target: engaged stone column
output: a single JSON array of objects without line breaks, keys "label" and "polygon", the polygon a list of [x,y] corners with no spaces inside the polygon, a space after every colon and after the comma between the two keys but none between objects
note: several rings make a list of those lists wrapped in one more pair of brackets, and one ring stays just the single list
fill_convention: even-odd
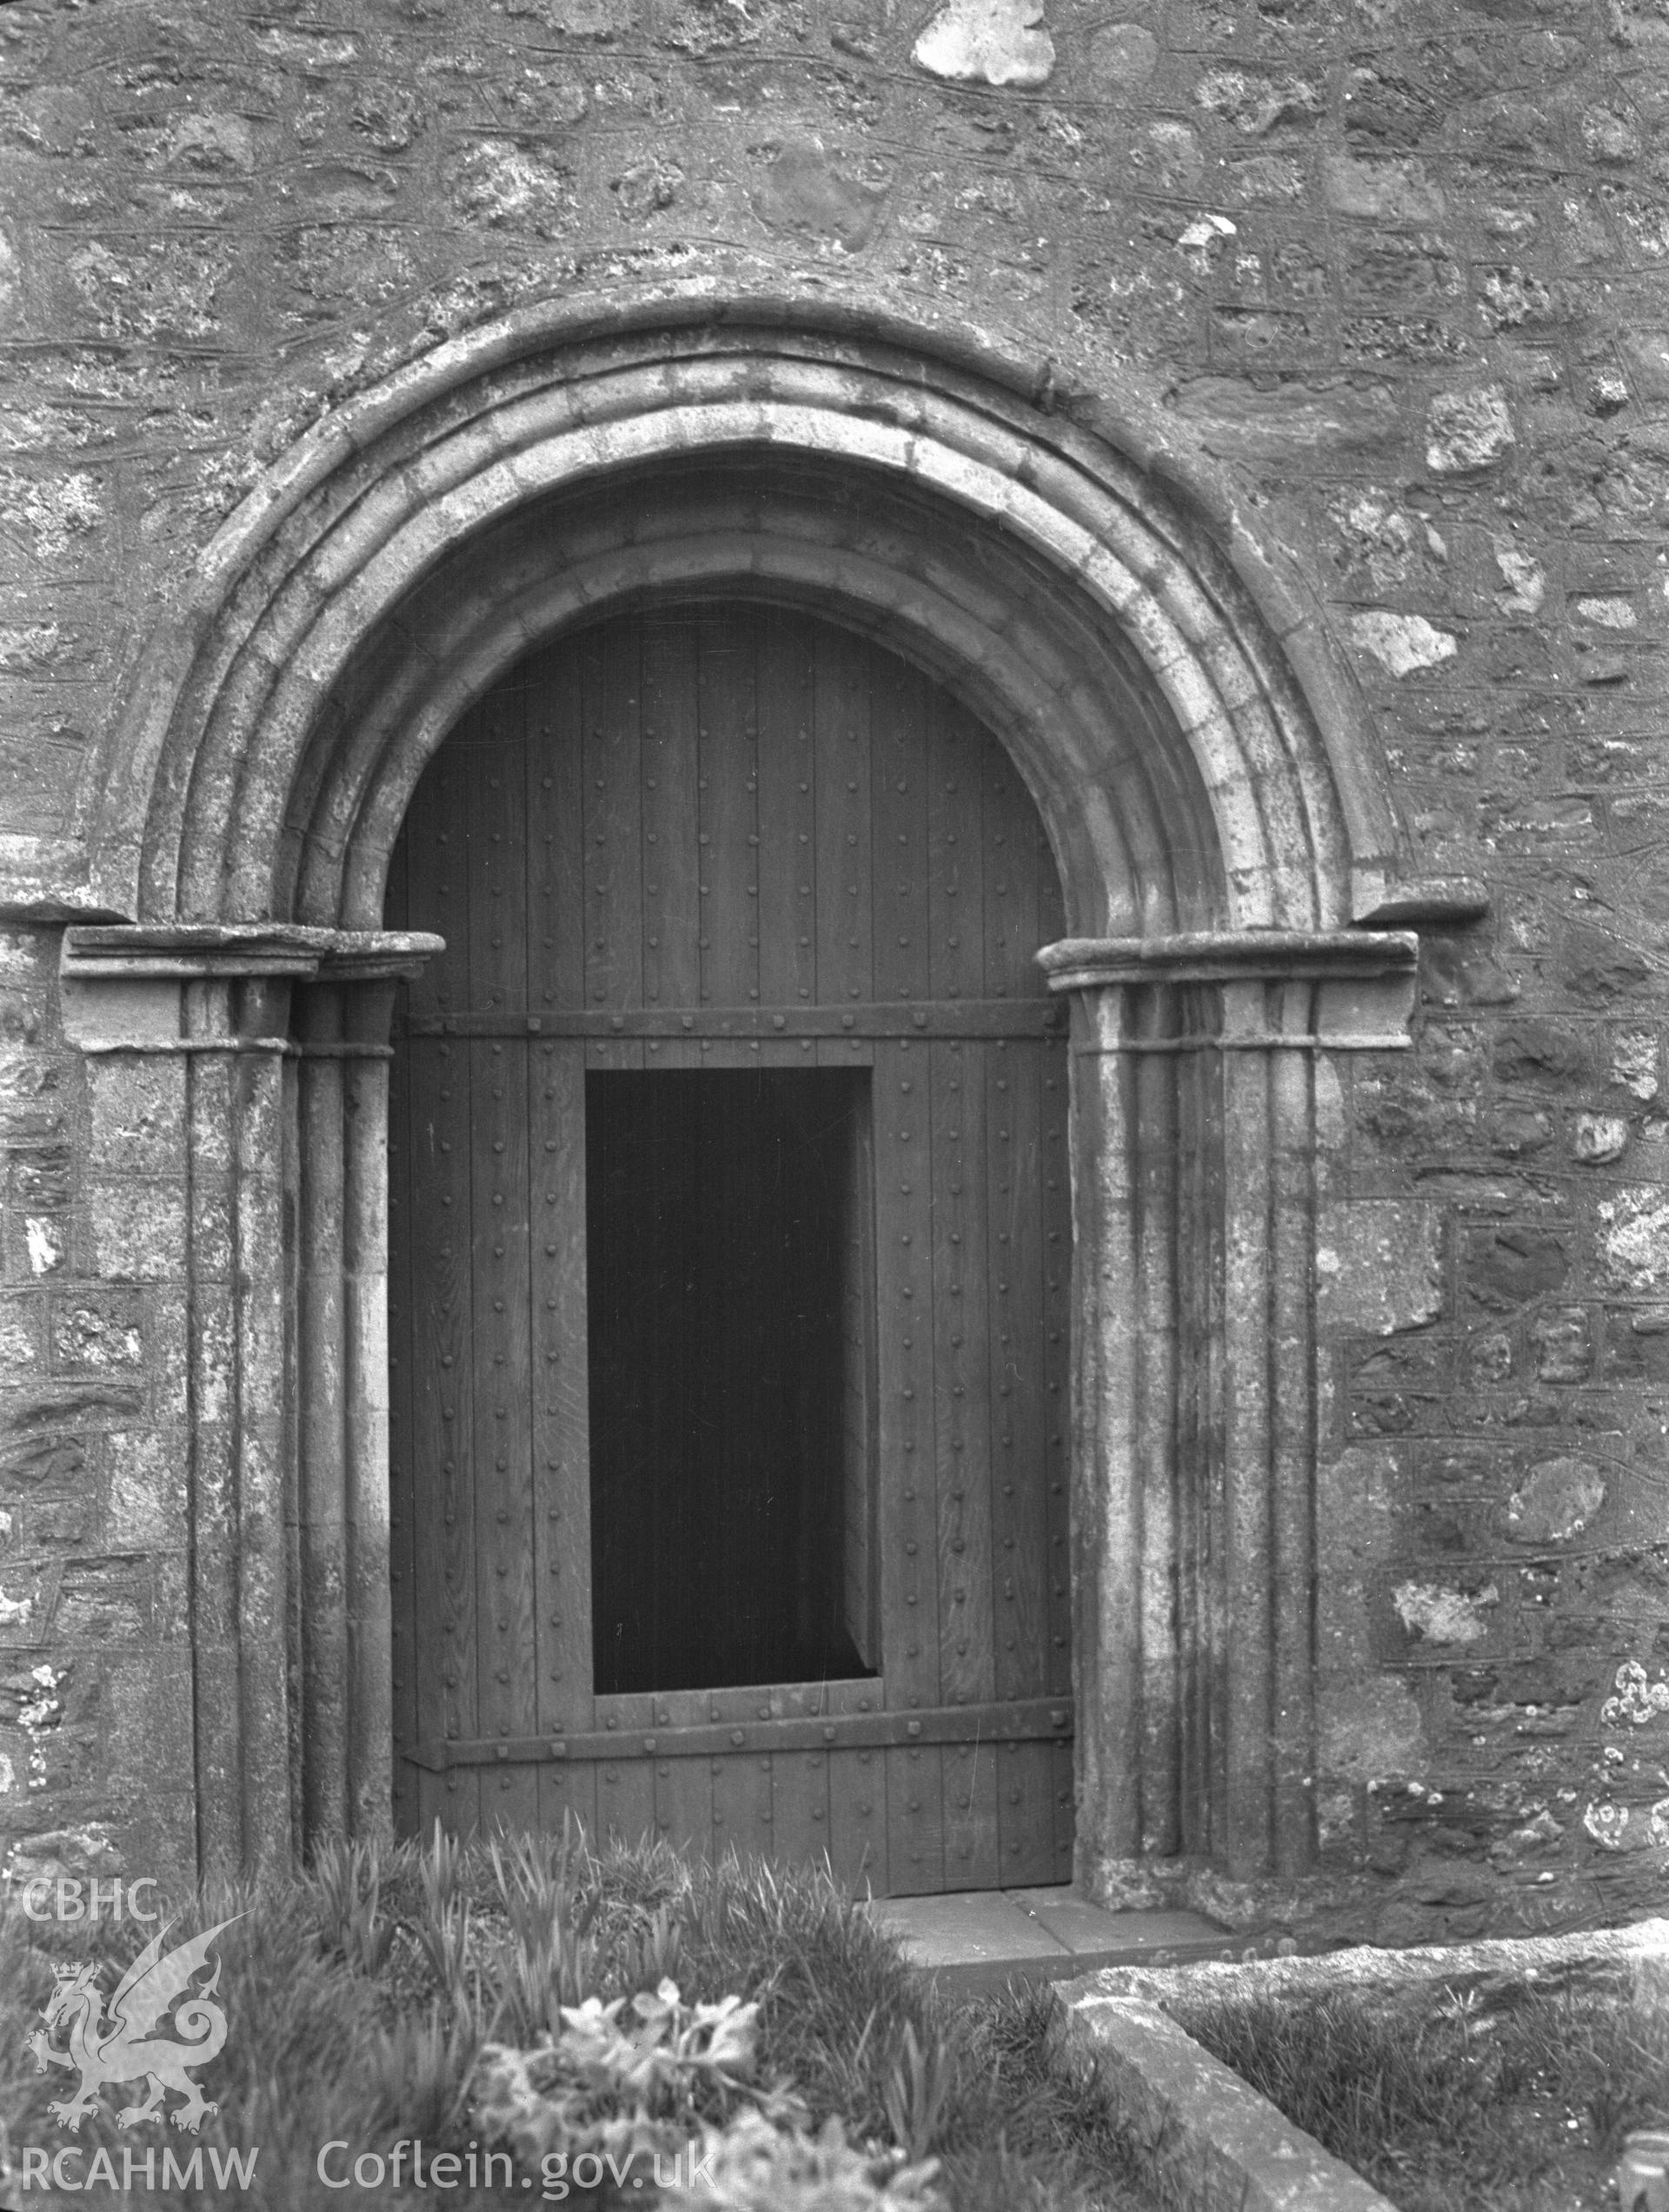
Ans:
[{"label": "engaged stone column", "polygon": [[[191,1655],[198,1870],[246,1869],[292,1856],[316,1806],[329,1829],[374,1825],[387,1793],[386,1534],[386,1380],[382,1320],[365,1310],[381,1293],[386,1219],[380,1163],[386,1139],[386,1076],[348,1077],[353,1112],[337,1106],[338,1136],[303,1178],[297,1046],[289,1034],[292,991],[334,973],[344,1047],[385,1052],[391,979],[439,947],[435,940],[253,925],[70,927],[62,954],[65,1031],[88,1058],[94,1205],[118,1214],[143,1199],[170,1256],[153,1291],[159,1340],[150,1398],[157,1458],[176,1471],[165,1511],[182,1518],[177,1548]],[[316,1644],[348,1655],[337,1691],[376,1738],[334,1760],[339,1772],[363,1764],[363,1788],[314,1789],[306,1682],[317,1676]],[[349,1573],[303,1575],[309,1519],[297,1501],[350,1496],[335,1522],[369,1530],[369,1558],[355,1550]],[[313,1266],[309,1307],[346,1316],[338,1357],[308,1369],[297,1395],[297,1265]],[[329,1116],[309,1099],[307,1142],[321,1139]],[[313,1392],[334,1390],[337,1415],[315,1416]],[[381,1571],[380,1596],[368,1598],[362,1584]],[[285,1202],[302,1193],[292,1234]]]},{"label": "engaged stone column", "polygon": [[299,1659],[298,1832],[304,1844],[322,1835],[386,1837],[391,1831],[392,1740],[391,1623],[389,1567],[388,1185],[389,1033],[396,976],[413,972],[410,960],[369,953],[331,954],[296,994],[297,1147],[296,1394],[299,1432],[293,1647]]},{"label": "engaged stone column", "polygon": [[1152,940],[1066,940],[1040,955],[1053,988],[1073,993],[1075,1376],[1074,1510],[1080,1879],[1108,1902],[1153,1899],[1150,1863],[1179,1856],[1207,1859],[1240,1879],[1302,1873],[1314,1855],[1314,1505],[1319,1432],[1315,1282],[1320,1099],[1335,1053],[1406,1048],[1417,946],[1412,933],[1195,934]]}]

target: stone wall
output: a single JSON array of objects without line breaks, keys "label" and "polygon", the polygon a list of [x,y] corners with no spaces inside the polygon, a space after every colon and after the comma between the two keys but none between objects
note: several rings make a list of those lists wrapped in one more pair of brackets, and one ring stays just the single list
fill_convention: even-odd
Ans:
[{"label": "stone wall", "polygon": [[1320,1291],[1331,1415],[1321,1518],[1322,1857],[1353,1926],[1404,1939],[1639,1914],[1659,1896],[1669,1836],[1668,1193],[1660,944],[1669,920],[1663,641],[1669,591],[1669,18],[1646,0],[1275,0],[1120,6],[975,0],[901,10],[881,0],[343,0],[330,12],[216,0],[16,0],[0,10],[3,154],[0,709],[0,1131],[6,1149],[0,1391],[0,1839],[17,1866],[123,1843],[133,1862],[190,1860],[188,1623],[170,1479],[183,1352],[166,1239],[143,1228],[154,1150],[106,1170],[150,1108],[112,1090],[107,1130],[57,1009],[57,922],[73,913],[100,747],[147,634],[182,595],[194,558],[265,467],[337,402],[503,309],[555,296],[790,295],[990,342],[1036,364],[1043,403],[1140,415],[1143,438],[1296,562],[1370,701],[1420,868],[1487,885],[1486,919],[1426,929],[1415,1052],[1352,1060],[1333,1107]]}]

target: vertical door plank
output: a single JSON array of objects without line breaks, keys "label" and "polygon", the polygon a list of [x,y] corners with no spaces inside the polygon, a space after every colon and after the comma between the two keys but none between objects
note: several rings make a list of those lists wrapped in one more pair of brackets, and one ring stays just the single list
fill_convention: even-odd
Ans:
[{"label": "vertical door plank", "polygon": [[[888,1827],[886,1794],[888,1754],[880,1749],[832,1750],[828,1759],[829,1865],[835,1879],[851,1894],[861,1895],[872,1889],[885,1894],[888,1882]],[[824,1709],[831,1715],[881,1710],[884,1694],[881,1683],[833,1683],[828,1685]]]},{"label": "vertical door plank", "polygon": [[[992,1378],[987,1301],[986,1096],[983,1048],[974,1043],[947,1040],[928,1047],[932,1069],[935,1451],[941,1594],[941,1683],[942,1701],[953,1704],[990,1701],[996,1694],[996,1593],[994,1563],[998,1515],[994,1510],[990,1412]],[[946,1803],[946,1881],[952,1889],[985,1886],[995,1880],[998,1856],[995,1765],[991,1755],[948,1750],[944,1754]]]},{"label": "vertical door plank", "polygon": [[889,1893],[895,1895],[936,1893],[947,1888],[943,1836],[943,1769],[941,1746],[889,1749],[886,1753]]},{"label": "vertical door plank", "polygon": [[543,1009],[578,1009],[585,1004],[585,857],[583,808],[583,719],[578,655],[571,646],[549,651],[534,661],[526,677],[526,812],[528,846],[528,1008],[536,1015]]},{"label": "vertical door plank", "polygon": [[[714,1856],[715,1862],[733,1850],[740,1861],[772,1857],[771,1836],[773,1819],[770,1756],[741,1748],[712,1759],[709,1764]],[[711,1724],[730,1725],[745,1737],[748,1724],[769,1716],[768,1697],[757,1686],[717,1688],[703,1693],[706,1719]]]},{"label": "vertical door plank", "polygon": [[853,1895],[890,1894],[888,1799],[888,1753],[878,1748],[836,1753],[829,1761],[831,1845],[830,1863],[836,1879]]},{"label": "vertical door plank", "polygon": [[[635,621],[605,625],[579,640],[583,736],[582,754],[585,910],[585,1005],[590,1011],[635,1008],[642,1005],[643,972],[642,771],[639,712],[641,624]],[[643,1059],[642,1043],[592,1041],[586,1062],[591,1067],[640,1067]]]},{"label": "vertical door plank", "polygon": [[709,612],[701,623],[698,668],[701,973],[702,1000],[715,1006],[747,1006],[759,1000],[760,948],[757,787],[757,719],[755,690],[755,626],[748,618]]},{"label": "vertical door plank", "polygon": [[538,1827],[545,1832],[560,1836],[571,1821],[589,1843],[599,1843],[602,1837],[598,1825],[596,1765],[590,1761],[555,1760],[542,1765],[537,1773]]},{"label": "vertical door plank", "polygon": [[1044,1472],[1045,1394],[1042,1370],[1043,1232],[1040,1218],[1041,1103],[1036,1049],[1009,1040],[982,1048],[986,1066],[989,1212],[988,1309],[992,1335],[992,1423],[998,1495],[1008,1515],[997,1549],[1014,1559],[1013,1629],[999,1639],[997,1694],[1002,1697],[1038,1697],[1047,1691],[1047,1525]]},{"label": "vertical door plank", "polygon": [[775,1847],[781,1857],[808,1865],[832,1864],[830,1813],[830,1760],[826,1751],[812,1750],[778,1754],[773,1763]]},{"label": "vertical door plank", "polygon": [[[660,1757],[652,1761],[655,1775],[654,1797],[657,1835],[692,1860],[713,1861],[714,1849],[712,1761],[708,1756]],[[654,1719],[657,1742],[664,1748],[668,1739],[675,1741],[680,1728],[706,1724],[710,1711],[708,1693],[703,1690],[655,1692]]]},{"label": "vertical door plank", "polygon": [[715,1856],[717,1860],[733,1850],[741,1863],[778,1857],[774,1841],[773,1757],[768,1755],[741,1754],[714,1760],[712,1785]]},{"label": "vertical door plank", "polygon": [[928,755],[928,862],[927,885],[929,901],[932,995],[942,1000],[982,996],[986,966],[982,802],[988,741],[978,724],[958,704],[941,693],[932,701]]},{"label": "vertical door plank", "polygon": [[815,633],[815,768],[817,997],[826,1006],[868,1001],[873,996],[871,860],[869,651],[862,642],[845,633],[821,625]]},{"label": "vertical door plank", "polygon": [[1000,1887],[1027,1886],[1054,1882],[1056,1862],[1054,1832],[1057,1747],[1047,1743],[1003,1744],[997,1761],[1001,1865]]},{"label": "vertical door plank", "polygon": [[946,1746],[942,1751],[945,1808],[945,1887],[952,1892],[1001,1886],[998,1746],[982,1743],[967,1746]]},{"label": "vertical door plank", "polygon": [[1054,1797],[1054,1881],[1062,1883],[1072,1882],[1074,1870],[1075,1813],[1075,1772],[1074,1750],[1070,1742],[1051,1745],[1051,1777]]},{"label": "vertical door plank", "polygon": [[[596,1776],[598,1833],[600,1840],[614,1839],[630,1845],[657,1837],[654,1763],[644,1756],[599,1761]],[[638,1739],[655,1731],[655,1700],[648,1692],[612,1695],[596,1699],[596,1717],[604,1729],[615,1728],[626,1740]]]},{"label": "vertical door plank", "polygon": [[[535,1354],[533,1419],[534,1576],[538,1595],[539,1730],[542,1735],[588,1730],[593,1717],[590,1506],[588,1375],[584,1053],[582,1045],[542,1041],[531,1055],[529,1123],[533,1179],[529,1277]],[[596,1818],[595,1774],[588,1768],[556,1764],[543,1770],[540,1785],[542,1823],[557,1828],[565,1808],[593,1832]]]},{"label": "vertical door plank", "polygon": [[[992,1115],[991,1308],[994,1338],[993,1437],[997,1515],[998,1695],[1038,1695],[1059,1683],[1063,1661],[1069,1685],[1070,1646],[1054,1644],[1062,1624],[1052,1591],[1056,1537],[1065,1534],[1064,1401],[1049,1391],[1047,1328],[1043,1121],[1036,1049],[1008,1044],[987,1052],[987,1105]],[[1058,903],[1049,895],[1053,868],[1034,809],[1007,755],[987,737],[984,773],[987,988],[991,995],[1037,996],[1044,986],[1033,956],[1059,930]],[[1063,1832],[1069,1853],[1071,1807],[1061,1805],[1061,1751],[1048,1745],[1006,1749],[998,1762],[1001,1881],[1052,1879],[1060,1872]]]},{"label": "vertical door plank", "polygon": [[[935,1418],[941,1584],[941,1693],[948,1704],[981,1702],[995,1695],[993,1470],[990,1413],[992,1372],[987,1299],[986,1096],[982,1050],[977,1045],[952,1042],[932,1046]],[[928,854],[925,879],[928,909],[931,994],[936,1000],[981,996],[985,973],[983,796],[985,734],[961,706],[935,692],[928,713]],[[953,1890],[990,1885],[999,1878],[997,1764],[988,1748],[944,1750],[946,1885]]]},{"label": "vertical door plank", "polygon": [[[533,1358],[531,1462],[539,1733],[553,1735],[591,1726],[591,1622],[586,1295],[584,1050],[579,1043],[542,1041],[529,1056],[528,1114],[531,1219],[529,1273]],[[584,724],[580,655],[570,642],[541,655],[528,670],[526,717],[529,1009],[579,1008],[585,1003]],[[540,1824],[558,1831],[569,1814],[592,1836],[596,1829],[595,1772],[588,1763],[551,1762],[541,1767],[537,1783]]]},{"label": "vertical door plank", "polygon": [[[802,1864],[819,1863],[829,1851],[829,1799],[828,1759],[821,1751],[781,1751],[772,1757],[772,1830],[774,1856],[781,1862]],[[829,1710],[828,1686],[821,1684],[774,1684],[760,1692],[759,1717],[776,1719],[813,1717],[825,1714]]]},{"label": "vertical door plank", "polygon": [[[1047,1691],[1049,1627],[1047,1496],[1044,1473],[1045,1390],[1042,1366],[1043,1232],[1040,1219],[1041,1103],[1037,1048],[1001,1040],[986,1050],[990,1208],[989,1309],[993,1335],[993,1427],[1000,1504],[1007,1509],[1007,1524],[998,1529],[998,1555],[1013,1566],[1001,1576],[998,1664],[999,1695],[1034,1697]],[[1052,1880],[1054,1864],[1053,1754],[1047,1744],[1006,1748],[999,1763],[1002,1880],[1005,1885]]]},{"label": "vertical door plank", "polygon": [[412,1020],[431,1020],[469,1005],[469,919],[467,780],[454,739],[473,727],[474,716],[466,716],[434,758],[417,785],[400,840],[405,856],[407,927],[438,932],[445,940],[445,951],[425,964],[407,987],[407,1012]]},{"label": "vertical door plank", "polygon": [[881,1665],[879,1577],[877,1387],[875,1317],[874,1139],[868,1097],[854,1093],[846,1114],[841,1282],[842,1612],[846,1629],[861,1664],[879,1674]]},{"label": "vertical door plank", "polygon": [[[440,1623],[439,1642],[419,1641],[424,1659],[441,1679],[441,1736],[474,1737],[479,1731],[475,1527],[470,1471],[475,1410],[473,1338],[475,1291],[471,1265],[470,1086],[467,1046],[413,1046],[415,1088],[430,1054],[435,1062],[422,1089],[433,1098],[430,1118],[414,1142],[412,1171],[427,1202],[414,1220],[413,1301],[419,1322],[414,1396],[421,1561],[418,1585],[421,1619]],[[458,1834],[474,1833],[480,1821],[479,1777],[466,1770],[445,1778],[453,1809],[448,1824]]]},{"label": "vertical door plank", "polygon": [[987,734],[982,738],[985,835],[983,907],[987,993],[993,997],[1038,997],[1047,989],[1034,957],[1040,946],[1061,933],[1057,918],[1049,918],[1041,887],[1053,871],[1034,807],[1012,761],[997,741]]},{"label": "vertical door plank", "polygon": [[[525,1041],[497,1039],[470,1046],[474,1329],[471,1345],[477,1378],[473,1435],[480,1723],[485,1735],[522,1736],[537,1726],[537,1657],[535,1617],[529,1285],[529,1055]],[[468,751],[470,886],[470,1003],[482,1010],[515,1008],[526,1004],[529,908],[523,693],[505,687],[482,703]],[[537,1773],[518,1764],[481,1777],[482,1824],[527,1829],[538,1817]]]},{"label": "vertical door plank", "polygon": [[693,613],[645,621],[642,646],[643,977],[645,1005],[692,1008],[700,1003],[702,910],[708,902],[700,898],[697,710],[697,628]]},{"label": "vertical door plank", "polygon": [[881,1001],[923,999],[930,995],[929,904],[929,720],[934,701],[933,688],[921,674],[886,654],[875,652],[871,682],[872,891],[875,998]]},{"label": "vertical door plank", "polygon": [[815,991],[816,870],[814,732],[815,704],[813,654],[809,626],[802,617],[775,610],[761,610],[756,675],[761,998],[764,1005],[782,1007],[809,1004]]},{"label": "vertical door plank", "polygon": [[[903,1040],[876,1045],[873,1096],[877,1214],[876,1255],[881,1590],[887,1702],[889,1708],[932,1707],[939,1703],[941,1596],[939,1586],[933,1356],[935,1305],[933,1255],[930,1064],[928,1047]],[[888,1876],[894,1894],[940,1889],[944,1880],[938,1751],[934,1749],[887,1752]]]}]

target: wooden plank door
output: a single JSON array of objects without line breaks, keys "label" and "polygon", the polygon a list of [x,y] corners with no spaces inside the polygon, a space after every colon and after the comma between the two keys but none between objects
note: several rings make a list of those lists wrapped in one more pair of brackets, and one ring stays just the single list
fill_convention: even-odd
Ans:
[{"label": "wooden plank door", "polygon": [[[635,612],[530,654],[449,736],[419,787],[389,877],[389,923],[439,930],[449,949],[410,993],[399,1025],[391,1159],[396,1809],[402,1828],[552,1824],[571,1808],[594,1830],[662,1834],[691,1849],[820,1858],[880,1893],[1051,1882],[1070,1873],[1072,1724],[1065,1461],[1069,1248],[1063,1032],[1031,956],[1062,928],[1057,877],[1034,805],[998,742],[951,696],[878,645],[807,615],[759,606],[693,604]],[[768,1153],[779,1179],[821,1188],[798,1336],[769,1311],[801,1295],[793,1254],[753,1324],[679,1344],[653,1329],[611,1355],[602,1305],[619,1252],[588,1251],[588,1233],[647,1239],[655,1283],[745,1305]],[[678,1571],[712,1536],[679,1512],[721,1513],[755,1499],[719,1544],[748,1547],[755,1589],[788,1576],[798,1597],[757,1606],[759,1637],[721,1635]],[[634,1377],[656,1407],[653,1462],[686,1450],[676,1408],[767,1462],[768,1484],[689,1442],[705,1502],[683,1501],[615,1447]],[[604,1563],[637,1522],[662,1657],[622,1671],[620,1644],[649,1634]],[[816,1215],[812,1196],[777,1192],[772,1238]],[[765,1679],[736,1679],[746,1650],[775,1653]],[[781,1398],[778,1427],[750,1426],[752,1398]],[[605,1172],[628,1210],[598,1215]]]}]

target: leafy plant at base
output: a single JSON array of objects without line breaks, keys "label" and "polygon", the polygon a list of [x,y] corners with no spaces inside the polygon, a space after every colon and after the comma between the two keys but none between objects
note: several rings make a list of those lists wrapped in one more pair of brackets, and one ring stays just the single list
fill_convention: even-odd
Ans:
[{"label": "leafy plant at base", "polygon": [[504,1848],[496,1837],[489,1843],[489,1859],[497,1895],[509,1923],[511,1940],[507,1973],[500,1993],[504,2023],[511,2039],[529,2043],[556,2033],[565,2012],[596,1995],[597,1946],[591,1931],[598,1911],[595,1890],[580,1890],[575,1880],[577,1853],[572,1829],[565,1824],[563,1837],[553,1853],[545,1838],[521,1835]]},{"label": "leafy plant at base", "polygon": [[913,2023],[906,2023],[900,2050],[894,2058],[882,2090],[887,2114],[894,2140],[909,2161],[916,2162],[927,2157],[938,2141],[954,2084],[954,2064],[944,2037],[933,2037],[924,2045]]},{"label": "leafy plant at base", "polygon": [[444,1919],[460,1894],[463,1870],[463,1850],[457,1839],[445,1833],[437,1817],[429,1843],[423,1847],[417,1871],[424,1910],[428,1920],[437,1923]]},{"label": "leafy plant at base", "polygon": [[482,2042],[472,2007],[454,2008],[449,2019],[435,2005],[424,2016],[400,2015],[390,2028],[376,2030],[365,2056],[374,2107],[374,2124],[395,2136],[446,2142],[462,2115]]},{"label": "leafy plant at base", "polygon": [[378,1856],[370,1843],[331,1839],[316,1848],[311,1874],[323,1912],[323,1933],[329,1946],[342,1956],[351,1970],[370,1977],[379,1974],[387,1961],[396,1931],[394,1920],[379,1913],[382,1876]]},{"label": "leafy plant at base", "polygon": [[891,2156],[865,2151],[848,2144],[840,2121],[831,2118],[815,2136],[777,2129],[761,2113],[748,2110],[721,2131],[708,2129],[702,2138],[696,2179],[675,2185],[662,2197],[664,2212],[943,2212],[944,2201],[935,2189],[937,2162],[901,2166]]},{"label": "leafy plant at base", "polygon": [[595,1996],[562,2011],[558,2032],[530,2050],[491,2042],[482,2051],[475,2088],[475,2121],[484,2139],[506,2145],[527,2165],[555,2150],[577,2157],[588,2152],[622,2161],[656,2150],[675,2152],[707,2122],[723,2120],[742,2101],[753,2104],[769,2120],[795,2126],[805,2120],[805,2105],[785,2082],[760,2086],[755,2078],[757,2004],[730,1995],[714,2003],[688,2003],[669,1979],[655,1989],[604,2003]]}]

